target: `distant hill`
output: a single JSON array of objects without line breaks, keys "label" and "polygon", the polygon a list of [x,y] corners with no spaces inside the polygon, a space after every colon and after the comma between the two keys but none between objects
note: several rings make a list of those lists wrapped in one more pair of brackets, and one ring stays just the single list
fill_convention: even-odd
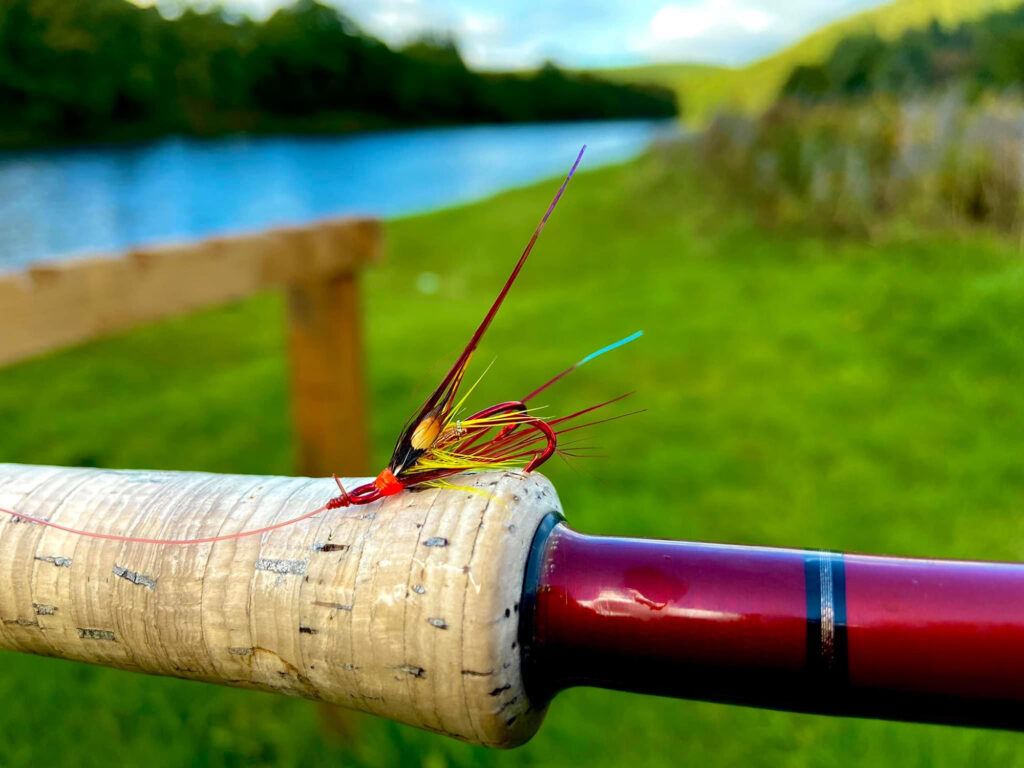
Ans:
[{"label": "distant hill", "polygon": [[607,78],[626,81],[656,83],[673,88],[677,93],[683,114],[688,122],[702,123],[724,106],[755,112],[771,103],[795,66],[820,63],[829,56],[837,43],[845,37],[872,31],[886,39],[895,38],[908,29],[924,27],[935,18],[944,26],[972,20],[996,11],[1012,9],[1021,5],[1023,0],[894,0],[889,3],[822,27],[793,45],[744,67],[734,68],[682,63],[599,71]]},{"label": "distant hill", "polygon": [[681,62],[677,63],[661,63],[642,66],[595,70],[595,73],[608,80],[623,82],[645,82],[674,87],[681,79],[703,76],[725,71],[730,71],[728,67],[711,64],[691,62]]}]

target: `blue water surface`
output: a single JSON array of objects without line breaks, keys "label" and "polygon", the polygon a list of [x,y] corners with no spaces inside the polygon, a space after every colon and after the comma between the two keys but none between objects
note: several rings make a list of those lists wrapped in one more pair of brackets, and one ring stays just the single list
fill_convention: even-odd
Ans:
[{"label": "blue water surface", "polygon": [[581,144],[589,145],[583,168],[625,160],[642,152],[654,139],[676,132],[676,121],[603,121],[409,130],[324,137],[233,137],[215,140],[172,138],[140,145],[0,153],[0,270],[16,269],[34,262],[116,250],[135,245],[182,240],[213,234],[244,232],[345,214],[364,214],[389,217],[450,206],[568,170]]}]

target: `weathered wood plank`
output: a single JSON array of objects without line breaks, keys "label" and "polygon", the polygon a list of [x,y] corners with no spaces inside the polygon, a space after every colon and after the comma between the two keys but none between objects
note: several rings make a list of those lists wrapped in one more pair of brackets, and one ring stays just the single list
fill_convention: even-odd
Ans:
[{"label": "weathered wood plank", "polygon": [[280,229],[255,234],[212,238],[194,243],[137,248],[119,255],[99,256],[34,266],[23,272],[0,275],[0,365],[9,363],[92,338],[109,335],[143,323],[240,298],[270,287],[350,274],[377,257],[380,240],[379,224],[374,220],[328,220],[307,227]]}]

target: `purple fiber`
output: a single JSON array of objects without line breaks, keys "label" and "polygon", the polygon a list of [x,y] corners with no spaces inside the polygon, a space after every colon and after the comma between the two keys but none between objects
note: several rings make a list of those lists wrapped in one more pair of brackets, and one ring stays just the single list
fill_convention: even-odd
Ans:
[{"label": "purple fiber", "polygon": [[587,147],[585,143],[581,148],[576,159],[569,172],[565,180],[559,189],[542,219],[538,230],[539,231],[547,221],[580,163],[583,155]]}]

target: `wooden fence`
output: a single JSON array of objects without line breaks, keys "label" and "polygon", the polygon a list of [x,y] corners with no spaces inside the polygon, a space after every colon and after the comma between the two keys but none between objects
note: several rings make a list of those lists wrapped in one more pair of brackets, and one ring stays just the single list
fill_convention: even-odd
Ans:
[{"label": "wooden fence", "polygon": [[371,219],[322,221],[305,227],[278,229],[256,234],[213,238],[186,244],[136,248],[122,254],[35,265],[19,273],[0,274],[0,366],[92,338],[110,335],[147,322],[238,299],[275,286],[284,286],[288,297],[287,326],[293,407],[297,436],[299,472],[312,475],[363,475],[369,468],[358,280],[359,269],[378,258],[381,240],[379,223]]}]

